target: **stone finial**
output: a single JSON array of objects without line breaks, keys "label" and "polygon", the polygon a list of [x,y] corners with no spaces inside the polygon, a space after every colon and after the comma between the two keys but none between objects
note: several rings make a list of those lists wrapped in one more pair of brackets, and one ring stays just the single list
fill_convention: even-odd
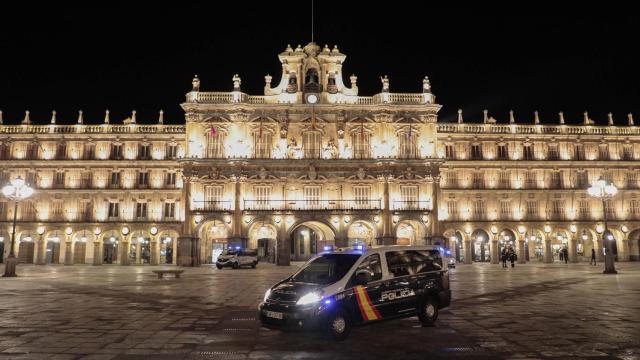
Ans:
[{"label": "stone finial", "polygon": [[272,80],[272,76],[270,74],[266,74],[264,78],[265,78],[265,85],[266,87],[270,87]]},{"label": "stone finial", "polygon": [[589,125],[590,121],[588,114],[588,113],[586,110],[583,114],[583,117],[584,125]]},{"label": "stone finial", "polygon": [[564,115],[562,111],[560,112],[559,113],[559,124],[564,125],[565,123]]},{"label": "stone finial", "polygon": [[26,110],[25,113],[25,115],[22,121],[22,124],[27,125],[29,125],[31,123],[30,118],[30,114],[29,110]]},{"label": "stone finial", "polygon": [[192,81],[192,91],[194,92],[198,92],[200,88],[200,80],[198,77],[198,75],[194,75],[194,77]]},{"label": "stone finial", "polygon": [[163,124],[164,122],[164,111],[162,109],[159,111],[159,115],[158,122],[159,124]]},{"label": "stone finial", "polygon": [[52,113],[50,123],[52,124],[56,124],[56,114],[57,114],[55,110],[52,110]]},{"label": "stone finial", "polygon": [[325,44],[323,49],[322,52],[325,53],[329,53],[330,51],[330,50],[327,44]]},{"label": "stone finial", "polygon": [[540,124],[539,114],[538,111],[535,111],[534,114],[534,124]]},{"label": "stone finial", "polygon": [[611,112],[609,112],[607,116],[608,118],[608,124],[609,126],[613,126],[614,125],[613,116]]},{"label": "stone finial", "polygon": [[509,112],[509,122],[510,124],[514,124],[515,122],[514,112],[515,111],[511,110]]},{"label": "stone finial", "polygon": [[3,124],[3,114],[1,110],[0,111],[0,124]]},{"label": "stone finial", "polygon": [[300,44],[298,44],[295,50],[295,52],[302,52],[303,50]]},{"label": "stone finial", "polygon": [[83,124],[83,112],[84,111],[80,110],[78,112],[77,124]]},{"label": "stone finial", "polygon": [[462,109],[458,109],[458,115],[457,120],[459,124],[462,124],[463,122],[463,111]]},{"label": "stone finial", "polygon": [[[633,115],[634,114],[630,113],[627,115],[628,119],[628,125],[630,126],[634,126],[634,122]],[[1,120],[1,111],[0,113],[0,122]]]},{"label": "stone finial", "polygon": [[430,81],[428,77],[429,76],[425,76],[423,80],[423,93],[431,93],[431,86]]},{"label": "stone finial", "polygon": [[109,124],[110,122],[110,112],[108,109],[105,111],[104,124]]},{"label": "stone finial", "polygon": [[351,86],[353,86],[351,87],[357,86],[357,79],[358,79],[356,75],[354,74],[353,73],[350,77]]},{"label": "stone finial", "polygon": [[290,44],[287,44],[287,46],[285,50],[285,52],[292,52],[293,50]]},{"label": "stone finial", "polygon": [[388,75],[384,75],[384,77],[380,77],[382,84],[382,92],[389,92],[390,87]]},{"label": "stone finial", "polygon": [[241,83],[241,79],[239,75],[238,74],[234,74],[233,78],[232,76],[233,86],[233,91],[240,91],[241,89],[240,87]]},{"label": "stone finial", "polygon": [[489,119],[488,114],[488,110],[486,109],[484,110],[483,111],[483,123],[487,124]]},{"label": "stone finial", "polygon": [[136,112],[137,114],[136,110],[132,110],[131,121],[132,124],[136,124]]},{"label": "stone finial", "polygon": [[339,50],[337,44],[336,44],[332,50],[332,53],[339,53]]}]

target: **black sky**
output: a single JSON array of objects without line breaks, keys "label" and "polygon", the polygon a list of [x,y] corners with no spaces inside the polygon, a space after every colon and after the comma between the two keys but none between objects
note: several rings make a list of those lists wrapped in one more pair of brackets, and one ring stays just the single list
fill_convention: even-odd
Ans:
[{"label": "black sky", "polygon": [[[422,77],[429,75],[438,102],[444,106],[440,114],[440,121],[453,121],[458,108],[464,108],[466,120],[479,121],[485,108],[501,122],[506,121],[508,109],[515,109],[517,122],[532,123],[534,110],[539,110],[543,122],[556,123],[558,111],[564,110],[568,122],[580,122],[585,109],[598,124],[606,124],[606,113],[613,112],[617,123],[626,124],[626,114],[633,111],[640,119],[640,57],[637,50],[640,18],[635,11],[605,12],[595,7],[591,14],[559,13],[554,9],[522,9],[510,15],[494,10],[433,8],[430,2],[394,2],[382,8],[381,2],[366,1],[340,2],[316,0],[316,43],[336,45],[347,55],[343,75],[357,74],[361,96],[380,92],[379,75],[389,74],[392,92],[420,92]],[[144,6],[124,5],[43,8],[34,4],[0,12],[0,105],[6,123],[18,123],[29,108],[33,122],[47,123],[52,109],[57,110],[59,123],[74,123],[79,109],[84,110],[86,123],[101,123],[106,108],[111,109],[112,121],[119,122],[136,108],[139,122],[156,122],[158,109],[165,109],[167,123],[182,123],[183,117],[179,104],[188,90],[194,73],[200,75],[203,91],[229,91],[233,73],[240,73],[244,92],[262,94],[265,73],[273,75],[275,84],[280,80],[280,65],[276,56],[288,45],[305,44],[310,41],[310,0],[249,3],[237,1],[222,8],[218,2],[184,2],[180,9],[152,3]]]}]

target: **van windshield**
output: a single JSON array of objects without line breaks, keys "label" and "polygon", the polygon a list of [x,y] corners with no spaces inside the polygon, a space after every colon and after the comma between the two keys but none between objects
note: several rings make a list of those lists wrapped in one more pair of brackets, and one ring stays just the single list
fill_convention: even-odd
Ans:
[{"label": "van windshield", "polygon": [[291,277],[290,281],[323,285],[328,285],[339,281],[362,255],[356,254],[325,254],[312,260],[305,265],[295,274]]}]

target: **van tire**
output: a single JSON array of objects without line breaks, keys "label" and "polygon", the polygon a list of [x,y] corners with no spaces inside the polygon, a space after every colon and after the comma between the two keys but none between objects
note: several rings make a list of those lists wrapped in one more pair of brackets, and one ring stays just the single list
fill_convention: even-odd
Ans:
[{"label": "van tire", "polygon": [[237,269],[239,268],[239,264],[238,262],[234,262],[232,266],[233,269]]},{"label": "van tire", "polygon": [[253,262],[251,266],[254,270],[255,269],[257,264],[256,262]]},{"label": "van tire", "polygon": [[428,327],[433,327],[438,317],[438,303],[432,298],[428,297],[422,304],[419,311],[418,315],[419,319],[423,326]]},{"label": "van tire", "polygon": [[351,321],[347,313],[343,309],[339,309],[332,313],[327,316],[326,324],[326,328],[328,335],[332,338],[337,341],[341,341],[345,340],[348,336],[351,330]]},{"label": "van tire", "polygon": [[218,264],[216,265],[217,269],[221,270],[223,267],[224,266],[222,266]]}]

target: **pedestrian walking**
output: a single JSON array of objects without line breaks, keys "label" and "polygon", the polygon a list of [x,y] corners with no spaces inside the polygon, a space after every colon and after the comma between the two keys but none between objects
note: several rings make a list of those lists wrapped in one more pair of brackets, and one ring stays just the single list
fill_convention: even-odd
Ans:
[{"label": "pedestrian walking", "polygon": [[507,248],[506,247],[502,249],[501,258],[502,262],[502,266],[503,268],[507,268],[508,252]]},{"label": "pedestrian walking", "polygon": [[565,248],[563,250],[563,255],[565,263],[566,265],[568,262],[568,250],[569,249]]},{"label": "pedestrian walking", "polygon": [[510,263],[511,261],[511,267],[514,268],[515,266],[515,262],[517,258],[517,256],[514,249],[511,246],[509,249],[509,254],[508,252]]},{"label": "pedestrian walking", "polygon": [[557,253],[559,253],[559,258],[560,262],[562,262],[564,258],[564,254],[563,250],[561,250]]},{"label": "pedestrian walking", "polygon": [[590,266],[592,263],[595,267],[596,263],[596,254],[595,249],[592,249],[591,255]]}]

